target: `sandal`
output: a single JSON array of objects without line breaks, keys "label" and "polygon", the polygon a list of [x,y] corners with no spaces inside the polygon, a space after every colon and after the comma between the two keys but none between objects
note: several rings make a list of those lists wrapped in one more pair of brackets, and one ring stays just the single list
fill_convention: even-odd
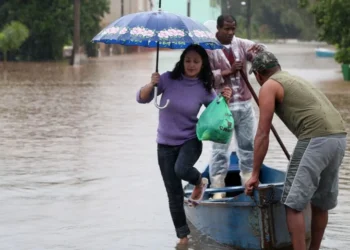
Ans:
[{"label": "sandal", "polygon": [[188,200],[189,206],[191,207],[199,205],[203,198],[205,192],[208,185],[208,181],[209,182],[207,178],[202,178],[201,182],[201,186],[202,188],[200,198],[195,200],[192,198],[192,194],[191,196]]}]

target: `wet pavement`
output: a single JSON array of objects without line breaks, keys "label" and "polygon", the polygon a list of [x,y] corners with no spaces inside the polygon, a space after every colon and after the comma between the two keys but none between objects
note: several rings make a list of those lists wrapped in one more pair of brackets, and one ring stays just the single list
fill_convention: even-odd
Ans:
[{"label": "wet pavement", "polygon": [[[155,53],[145,53],[136,55],[93,59],[80,67],[71,67],[63,63],[8,63],[6,73],[1,67],[0,78],[0,245],[0,250],[103,249],[174,249],[177,241],[168,209],[167,198],[157,164],[155,140],[158,114],[153,104],[143,106],[135,102],[136,90],[147,83],[155,67]],[[310,80],[324,91],[341,113],[346,121],[350,125],[350,83],[343,82],[340,67],[331,59],[319,59],[314,56],[315,45],[268,45],[270,50],[276,53],[284,69]],[[350,243],[350,216],[350,152],[348,148],[341,171],[339,205],[330,215],[329,224],[322,245],[323,249],[346,249]],[[271,133],[271,144],[265,164],[285,170],[288,161]],[[216,249],[220,250],[229,249],[201,236],[193,228],[190,249],[203,250]],[[181,51],[161,51],[160,72],[171,70],[179,57]],[[276,116],[273,123],[291,153],[296,140]],[[205,142],[202,156],[195,166],[202,170],[209,160],[210,143]],[[257,91],[258,87],[254,79],[250,78]]]}]

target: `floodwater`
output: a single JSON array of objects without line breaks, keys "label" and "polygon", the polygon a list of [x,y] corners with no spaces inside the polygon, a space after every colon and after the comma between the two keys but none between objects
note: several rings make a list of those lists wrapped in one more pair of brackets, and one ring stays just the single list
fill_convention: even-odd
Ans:
[{"label": "floodwater", "polygon": [[[135,96],[137,89],[147,83],[155,67],[155,53],[146,53],[135,55],[94,59],[78,67],[71,67],[63,63],[8,63],[6,72],[0,67],[0,250],[22,250],[71,249],[80,250],[143,249],[160,250],[174,249],[177,241],[168,209],[167,198],[157,164],[155,139],[158,113],[153,104],[143,105],[136,103]],[[331,59],[316,59],[314,55],[315,45],[269,45],[270,50],[278,56],[283,68],[306,78],[321,88],[340,111],[347,123],[350,124],[350,83],[343,82],[339,66]],[[341,169],[339,206],[330,213],[329,224],[322,245],[323,249],[347,249],[350,242],[350,166],[350,153],[348,149]],[[271,142],[266,163],[280,169],[286,169],[287,160],[271,133]],[[192,242],[189,249],[204,250],[214,249],[223,250],[229,249],[208,239],[192,229]],[[160,62],[160,72],[171,70],[181,51],[161,51]],[[294,147],[296,140],[281,122],[275,117],[274,124],[289,151]],[[195,166],[203,170],[210,156],[210,144],[205,142],[203,154]],[[259,86],[251,79],[257,91]]]}]

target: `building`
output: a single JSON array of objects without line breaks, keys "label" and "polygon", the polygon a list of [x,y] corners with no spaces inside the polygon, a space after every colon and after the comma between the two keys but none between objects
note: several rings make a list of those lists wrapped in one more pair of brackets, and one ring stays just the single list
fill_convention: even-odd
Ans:
[{"label": "building", "polygon": [[114,21],[124,15],[143,11],[147,11],[151,10],[151,8],[152,0],[110,0],[110,13],[106,15],[105,16],[101,24],[103,27]]},{"label": "building", "polygon": [[[203,23],[208,20],[216,20],[221,13],[221,0],[162,0],[162,10],[186,16],[189,16],[198,22]],[[110,13],[105,16],[100,25],[104,27],[124,15],[143,11],[158,10],[159,0],[110,0]],[[147,48],[137,47],[132,47],[113,45],[112,46],[101,44],[100,47],[100,51],[107,55],[114,54],[121,54],[130,52],[147,50]]]},{"label": "building", "polygon": [[[219,15],[221,15],[221,0],[162,0],[162,10],[182,15],[189,16],[195,20],[202,23],[209,20],[216,20]],[[153,0],[154,3],[153,10],[157,10],[159,5],[159,0]]]},{"label": "building", "polygon": [[[129,14],[134,13],[151,10],[152,4],[152,0],[110,0],[110,13],[105,15],[101,23],[101,27],[105,27],[122,16]],[[105,55],[110,55],[111,53],[116,54],[122,54],[134,51],[139,51],[143,49],[139,47],[136,48],[117,45],[110,45],[100,44],[100,51]]]}]

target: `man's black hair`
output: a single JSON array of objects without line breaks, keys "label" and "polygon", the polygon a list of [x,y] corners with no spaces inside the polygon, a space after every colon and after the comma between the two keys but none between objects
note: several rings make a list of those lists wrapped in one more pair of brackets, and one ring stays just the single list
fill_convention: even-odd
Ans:
[{"label": "man's black hair", "polygon": [[224,25],[225,20],[227,22],[232,22],[232,21],[236,23],[237,25],[237,22],[234,16],[227,14],[223,15],[220,15],[217,19],[217,26],[220,28],[222,28]]}]

